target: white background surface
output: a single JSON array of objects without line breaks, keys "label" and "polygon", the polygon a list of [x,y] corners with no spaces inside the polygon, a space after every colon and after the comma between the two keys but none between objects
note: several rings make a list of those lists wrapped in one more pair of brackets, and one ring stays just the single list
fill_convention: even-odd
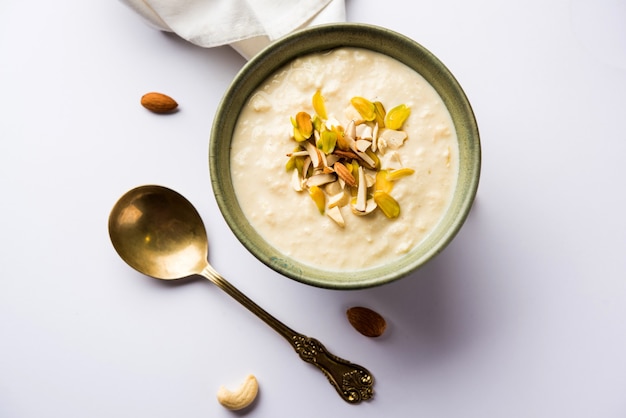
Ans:
[{"label": "white background surface", "polygon": [[[343,292],[313,288],[284,279],[254,259],[227,228],[213,199],[207,165],[208,141],[214,113],[222,94],[245,60],[228,47],[204,50],[145,26],[134,13],[115,0],[36,2],[5,0],[0,4],[0,279],[0,417],[288,417],[626,417],[626,246],[625,187],[626,5],[618,0],[443,1],[407,3],[400,1],[347,1],[347,19],[389,27],[415,39],[438,56],[461,82],[474,108],[483,140],[483,171],[476,204],[462,231],[444,253],[414,275],[393,284],[368,290]],[[209,230],[210,260],[216,269],[258,303],[297,330],[320,339],[331,352],[368,367],[376,378],[376,399],[358,406],[345,404],[315,368],[302,362],[278,335],[204,279],[175,286],[139,275],[120,261],[109,242],[106,219],[113,204],[126,190],[145,183],[165,184],[188,197],[200,211]],[[214,400],[219,385],[237,386],[249,372],[257,375],[262,389],[257,404],[245,413],[232,414]],[[356,333],[344,318],[345,309],[354,305],[366,305],[382,313],[390,324],[384,337],[371,340]],[[179,100],[180,112],[166,117],[150,114],[138,104],[140,96],[157,89]]]}]

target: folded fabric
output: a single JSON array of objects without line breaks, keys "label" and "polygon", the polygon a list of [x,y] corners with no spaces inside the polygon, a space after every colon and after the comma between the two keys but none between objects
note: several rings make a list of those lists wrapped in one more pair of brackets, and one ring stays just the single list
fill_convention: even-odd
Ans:
[{"label": "folded fabric", "polygon": [[345,21],[345,0],[120,0],[142,16],[147,23],[159,30],[171,32],[192,43],[206,48],[224,45],[230,45],[247,59],[275,40],[297,29],[317,24],[339,22]]}]

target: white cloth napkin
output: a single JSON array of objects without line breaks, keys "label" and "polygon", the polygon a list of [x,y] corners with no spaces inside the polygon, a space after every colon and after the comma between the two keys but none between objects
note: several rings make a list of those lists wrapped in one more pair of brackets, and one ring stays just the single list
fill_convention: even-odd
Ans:
[{"label": "white cloth napkin", "polygon": [[318,24],[340,22],[345,21],[345,0],[120,0],[142,16],[150,25],[162,31],[173,32],[182,38],[194,44],[207,48],[229,44],[247,60],[273,41],[297,29]]}]

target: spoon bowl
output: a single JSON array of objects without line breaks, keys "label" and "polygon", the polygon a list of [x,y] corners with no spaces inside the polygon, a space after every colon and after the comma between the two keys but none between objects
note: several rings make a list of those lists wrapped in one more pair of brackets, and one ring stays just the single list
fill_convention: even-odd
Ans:
[{"label": "spoon bowl", "polygon": [[208,243],[205,227],[198,212],[186,198],[173,190],[162,186],[147,185],[131,189],[117,201],[109,215],[109,235],[114,248],[122,259],[135,270],[157,279],[172,280],[195,275],[203,276],[222,289],[286,339],[303,361],[312,364],[321,370],[344,400],[355,404],[373,397],[373,377],[367,369],[331,354],[320,341],[296,332],[264,310],[217,273],[207,261]]},{"label": "spoon bowl", "polygon": [[199,214],[189,201],[173,190],[153,185],[149,185],[134,189],[125,194],[116,204],[109,217],[109,230],[112,244],[122,259],[136,270],[154,278],[169,280],[177,279],[200,273],[207,267],[206,256],[208,252],[208,243],[205,226]]}]

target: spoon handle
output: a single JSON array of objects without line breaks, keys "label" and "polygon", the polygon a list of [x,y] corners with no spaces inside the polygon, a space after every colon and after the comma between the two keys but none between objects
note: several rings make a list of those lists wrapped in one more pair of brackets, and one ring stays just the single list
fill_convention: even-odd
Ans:
[{"label": "spoon handle", "polygon": [[316,339],[308,337],[291,329],[259,306],[226,280],[209,265],[202,271],[202,275],[228,294],[244,306],[285,338],[292,346],[302,360],[315,366],[322,371],[332,385],[343,399],[349,403],[356,404],[373,397],[373,377],[369,371],[363,367],[340,358],[328,352],[322,343]]}]

